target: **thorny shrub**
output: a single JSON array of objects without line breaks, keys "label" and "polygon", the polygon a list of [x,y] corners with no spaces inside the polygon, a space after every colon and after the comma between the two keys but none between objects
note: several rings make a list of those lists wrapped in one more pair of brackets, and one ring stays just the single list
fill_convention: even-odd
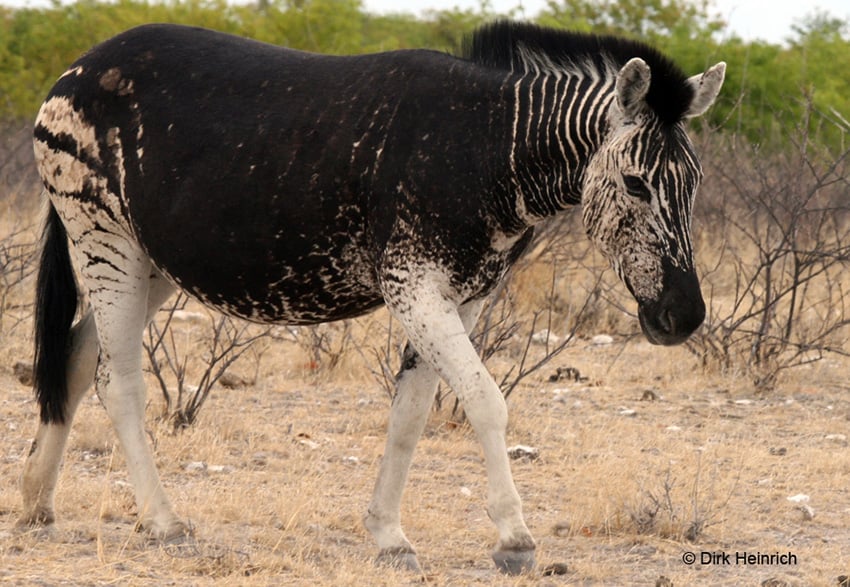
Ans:
[{"label": "thorny shrub", "polygon": [[705,149],[706,176],[696,213],[703,288],[710,303],[705,325],[687,344],[687,348],[700,358],[706,368],[748,375],[758,390],[772,390],[783,371],[819,360],[830,353],[847,355],[850,336],[850,286],[845,277],[850,254],[850,149],[835,154],[813,143],[807,133],[808,119],[789,135],[788,148],[780,152],[762,153],[758,148],[727,137],[714,137]]}]

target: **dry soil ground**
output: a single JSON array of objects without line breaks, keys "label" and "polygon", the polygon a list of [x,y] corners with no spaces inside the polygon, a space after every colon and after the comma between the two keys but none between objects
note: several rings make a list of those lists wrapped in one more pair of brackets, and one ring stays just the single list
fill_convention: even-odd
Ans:
[{"label": "dry soil ground", "polygon": [[[84,402],[72,434],[57,496],[58,527],[47,537],[14,531],[20,505],[17,483],[37,420],[30,389],[14,377],[12,363],[29,358],[28,338],[16,328],[17,337],[0,340],[4,358],[0,374],[0,583],[14,585],[665,585],[662,575],[676,585],[759,585],[776,578],[774,585],[836,586],[840,575],[850,575],[850,403],[847,360],[829,359],[796,372],[771,393],[759,395],[742,379],[703,372],[694,358],[681,348],[661,349],[636,339],[600,347],[580,339],[510,396],[509,442],[538,448],[538,459],[514,461],[514,471],[529,525],[538,541],[539,572],[519,578],[499,577],[488,557],[496,535],[484,509],[486,485],[481,454],[471,429],[453,422],[448,407],[434,413],[417,453],[403,507],[403,523],[421,558],[424,578],[372,566],[375,548],[361,523],[382,453],[389,398],[356,357],[334,371],[305,369],[303,351],[281,342],[263,355],[256,383],[236,390],[216,388],[197,425],[176,435],[156,419],[163,406],[156,390],[150,389],[149,428],[164,482],[178,509],[196,528],[197,544],[174,549],[150,544],[134,528],[134,506],[122,457],[104,413],[94,396]],[[548,381],[556,367],[575,367],[587,381]],[[786,555],[748,565],[742,554]],[[503,372],[510,360],[502,359],[492,369]],[[556,565],[562,574],[546,575],[542,571]]]}]

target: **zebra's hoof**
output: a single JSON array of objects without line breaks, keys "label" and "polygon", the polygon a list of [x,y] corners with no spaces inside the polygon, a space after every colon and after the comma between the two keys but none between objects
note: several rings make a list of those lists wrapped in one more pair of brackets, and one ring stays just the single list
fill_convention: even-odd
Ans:
[{"label": "zebra's hoof", "polygon": [[40,541],[49,541],[55,539],[58,533],[55,523],[52,521],[45,523],[38,521],[35,522],[28,518],[21,518],[16,523],[12,531],[12,535],[19,536],[28,536]]},{"label": "zebra's hoof", "polygon": [[532,548],[531,550],[498,550],[493,553],[492,558],[497,568],[503,573],[509,575],[518,575],[530,572],[535,568],[535,552]]},{"label": "zebra's hoof", "polygon": [[416,553],[408,549],[402,549],[384,549],[378,555],[374,563],[378,566],[386,566],[400,570],[418,574],[423,574],[417,558]]},{"label": "zebra's hoof", "polygon": [[178,546],[195,543],[194,527],[179,520],[175,520],[164,526],[158,527],[154,523],[144,522],[137,524],[136,529],[140,533],[144,534],[151,543],[167,546],[172,545]]}]

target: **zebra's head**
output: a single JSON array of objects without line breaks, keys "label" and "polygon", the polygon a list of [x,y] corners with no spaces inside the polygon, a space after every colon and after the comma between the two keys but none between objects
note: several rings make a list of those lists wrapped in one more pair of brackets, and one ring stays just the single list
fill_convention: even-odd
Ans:
[{"label": "zebra's head", "polygon": [[685,119],[701,115],[712,105],[724,80],[725,64],[719,63],[700,75],[683,79],[679,85],[678,111],[665,110],[669,97],[658,97],[660,83],[651,88],[653,72],[644,60],[634,57],[617,72],[605,137],[601,146],[588,164],[582,193],[583,219],[589,236],[607,258],[638,303],[640,325],[651,343],[669,345],[683,342],[705,319],[705,307],[695,269],[691,235],[691,213],[695,194],[702,175],[701,167],[684,127]]}]

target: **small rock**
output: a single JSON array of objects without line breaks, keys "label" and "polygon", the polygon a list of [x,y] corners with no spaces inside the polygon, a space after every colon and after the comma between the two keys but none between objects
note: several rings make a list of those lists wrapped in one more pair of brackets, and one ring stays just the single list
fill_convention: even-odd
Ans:
[{"label": "small rock", "polygon": [[530,460],[536,460],[539,456],[539,449],[524,445],[516,445],[507,449],[509,457],[513,460],[525,459]]},{"label": "small rock", "polygon": [[815,510],[809,505],[804,503],[799,505],[798,509],[802,512],[804,521],[813,521],[815,514]]},{"label": "small rock", "polygon": [[230,389],[247,387],[255,383],[237,374],[229,372],[225,372],[218,380],[218,383],[223,387]]},{"label": "small rock", "polygon": [[634,417],[638,414],[635,410],[627,408],[621,407],[618,411],[618,415],[626,417]]},{"label": "small rock", "polygon": [[546,344],[556,345],[560,343],[562,339],[558,336],[552,333],[547,329],[543,329],[532,335],[531,339],[533,343],[541,345],[548,345]]},{"label": "small rock", "polygon": [[749,399],[741,399],[737,400],[734,400],[733,404],[740,405],[751,405],[755,403],[753,400]]},{"label": "small rock", "polygon": [[233,468],[229,466],[225,465],[209,465],[206,470],[211,473],[224,474],[231,473],[233,472]]},{"label": "small rock", "polygon": [[355,465],[359,463],[359,458],[355,456],[347,456],[342,459],[342,461],[349,464]]},{"label": "small rock", "polygon": [[828,434],[825,436],[825,440],[831,441],[842,444],[847,444],[847,436],[844,434]]},{"label": "small rock", "polygon": [[787,501],[794,503],[806,503],[810,501],[810,496],[805,494],[798,494],[791,496],[787,497]]},{"label": "small rock", "polygon": [[768,578],[761,582],[761,587],[790,587],[788,582],[781,579],[775,578]]},{"label": "small rock", "polygon": [[207,471],[208,466],[205,462],[201,461],[188,462],[184,467],[185,472],[197,473]]},{"label": "small rock", "polygon": [[558,367],[555,373],[549,377],[549,382],[554,382],[566,380],[578,382],[584,382],[588,381],[588,377],[584,377],[577,368],[571,367]]},{"label": "small rock", "polygon": [[551,563],[543,568],[541,572],[543,576],[566,575],[568,572],[568,567],[566,563]]},{"label": "small rock", "polygon": [[776,456],[785,456],[787,453],[787,448],[783,447],[771,447],[769,450],[769,454]]},{"label": "small rock", "polygon": [[466,497],[471,497],[473,496],[473,492],[467,487],[464,486],[460,488],[460,493]]},{"label": "small rock", "polygon": [[251,457],[251,464],[256,467],[263,467],[267,466],[269,458],[269,453],[263,451],[259,451],[254,453]]},{"label": "small rock", "polygon": [[645,390],[642,395],[641,400],[642,401],[655,401],[659,399],[657,394],[652,390]]},{"label": "small rock", "polygon": [[20,361],[15,363],[13,369],[13,373],[21,384],[26,386],[30,386],[34,383],[33,366],[29,363]]},{"label": "small rock", "polygon": [[674,425],[670,425],[665,428],[665,431],[670,432],[679,432],[683,429],[681,427]]},{"label": "small rock", "polygon": [[591,343],[596,346],[603,346],[613,344],[614,340],[612,336],[603,334],[592,336]]},{"label": "small rock", "polygon": [[675,587],[672,581],[667,576],[662,575],[656,580],[655,587]]}]

